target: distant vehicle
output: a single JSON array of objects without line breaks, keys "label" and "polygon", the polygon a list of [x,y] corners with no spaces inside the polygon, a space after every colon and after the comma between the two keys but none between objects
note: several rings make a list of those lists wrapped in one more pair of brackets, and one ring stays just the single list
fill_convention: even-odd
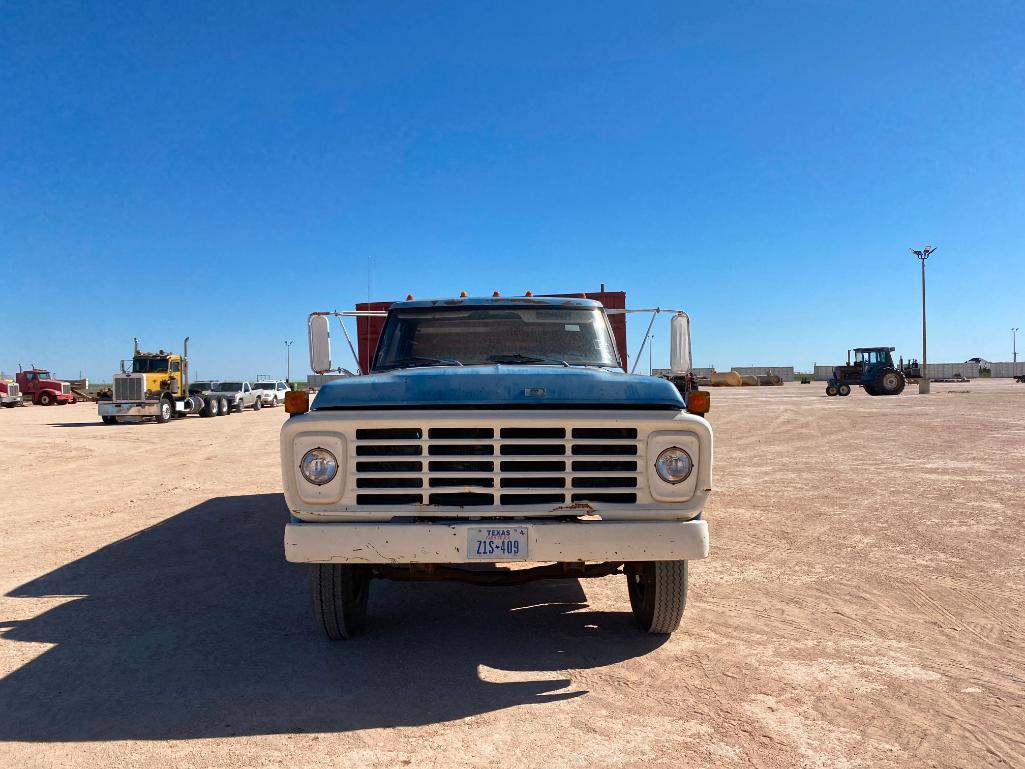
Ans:
[{"label": "distant vehicle", "polygon": [[16,380],[23,398],[28,398],[36,405],[48,406],[56,404],[61,405],[76,402],[69,383],[58,380],[47,370],[33,368],[28,370],[20,371],[16,374]]},{"label": "distant vehicle", "polygon": [[869,395],[876,396],[899,395],[903,390],[907,381],[904,373],[895,366],[891,354],[895,348],[891,347],[854,348],[855,360],[851,363],[849,349],[847,366],[834,366],[833,374],[827,382],[826,395],[831,396],[846,396],[850,394],[852,386],[862,386]]},{"label": "distant vehicle", "polygon": [[0,405],[7,408],[12,408],[19,405],[24,405],[20,390],[20,386],[15,382],[0,381]]},{"label": "distant vehicle", "polygon": [[189,383],[188,388],[188,393],[191,395],[195,394],[204,395],[210,392],[214,384],[217,384],[216,380],[212,381],[198,381]]},{"label": "distant vehicle", "polygon": [[[229,412],[229,397],[210,397],[193,392],[188,383],[188,338],[184,338],[182,355],[165,351],[149,352],[141,351],[136,340],[132,360],[121,362],[121,372],[114,375],[112,391],[99,399],[98,412],[103,423],[110,424],[154,418],[160,424],[192,414],[208,417],[219,416]],[[130,363],[130,371],[126,369],[126,363]]]},{"label": "distant vehicle", "polygon": [[240,413],[246,408],[251,408],[255,410],[260,410],[263,404],[262,399],[253,389],[251,384],[247,381],[215,382],[209,392],[227,397],[230,408]]},{"label": "distant vehicle", "polygon": [[253,384],[253,388],[261,399],[264,406],[274,407],[284,403],[285,394],[289,389],[288,385],[282,380],[272,380],[268,381],[258,381]]}]

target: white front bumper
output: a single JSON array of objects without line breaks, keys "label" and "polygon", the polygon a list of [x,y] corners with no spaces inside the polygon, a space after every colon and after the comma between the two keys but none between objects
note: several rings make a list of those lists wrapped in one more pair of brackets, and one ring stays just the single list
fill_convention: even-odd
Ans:
[{"label": "white front bumper", "polygon": [[140,417],[157,416],[159,413],[159,403],[155,401],[151,403],[101,401],[98,405],[98,412],[100,416],[130,417]]},{"label": "white front bumper", "polygon": [[[421,563],[444,564],[471,562],[466,553],[470,529],[498,523],[492,520],[461,523],[332,523],[324,524],[293,522],[286,525],[284,541],[286,557],[289,562],[324,563]],[[528,529],[528,561],[533,562],[578,562],[688,560],[706,558],[709,550],[707,526],[704,520],[678,521],[601,521],[555,522],[508,520],[500,525]]]}]

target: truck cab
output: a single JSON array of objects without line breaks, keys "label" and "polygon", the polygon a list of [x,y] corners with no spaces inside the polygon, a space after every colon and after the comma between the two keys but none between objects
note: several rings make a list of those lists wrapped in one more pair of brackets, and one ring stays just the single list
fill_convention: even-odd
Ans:
[{"label": "truck cab", "polygon": [[16,380],[23,398],[30,398],[33,404],[47,406],[74,403],[76,399],[70,388],[70,383],[61,381],[55,378],[48,370],[35,368],[21,371],[16,374]]},{"label": "truck cab", "polygon": [[[524,296],[398,302],[386,311],[369,372],[326,383],[310,406],[305,393],[288,393],[280,444],[286,500],[291,513],[284,540],[286,559],[311,564],[316,619],[330,638],[345,638],[361,629],[366,619],[369,588],[373,579],[454,579],[486,585],[521,583],[532,579],[626,574],[630,604],[640,627],[651,633],[671,633],[679,625],[685,605],[689,562],[708,555],[708,532],[701,514],[712,484],[712,430],[704,417],[690,411],[681,389],[663,378],[628,374],[604,307],[590,299]],[[315,371],[331,370],[326,313],[315,313],[310,320],[311,364]],[[672,325],[687,332],[673,344],[689,358],[689,321],[681,311]]]}]

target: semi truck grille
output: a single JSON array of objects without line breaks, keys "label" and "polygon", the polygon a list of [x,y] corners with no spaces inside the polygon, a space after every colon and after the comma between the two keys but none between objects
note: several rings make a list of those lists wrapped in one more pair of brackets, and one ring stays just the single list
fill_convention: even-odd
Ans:
[{"label": "semi truck grille", "polygon": [[66,395],[70,395],[70,384],[65,382],[61,384],[61,390],[62,394]]},{"label": "semi truck grille", "polygon": [[421,504],[464,507],[471,506],[559,505],[580,502],[636,503],[641,470],[637,428],[487,427],[425,427],[356,429],[355,434],[355,487],[357,505],[388,505]]},{"label": "semi truck grille", "polygon": [[20,397],[20,386],[15,383],[7,383],[7,394],[12,397]]},{"label": "semi truck grille", "polygon": [[134,402],[143,401],[145,392],[145,375],[114,376],[114,400]]}]

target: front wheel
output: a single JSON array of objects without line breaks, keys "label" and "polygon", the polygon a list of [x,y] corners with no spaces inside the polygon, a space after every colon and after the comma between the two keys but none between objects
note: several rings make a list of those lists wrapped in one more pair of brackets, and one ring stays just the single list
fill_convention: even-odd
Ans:
[{"label": "front wheel", "polygon": [[642,629],[651,634],[670,634],[678,628],[684,612],[688,585],[688,561],[683,561],[627,562],[625,569],[631,606],[635,620]]},{"label": "front wheel", "polygon": [[851,392],[851,388],[849,384],[843,383],[845,384],[840,384],[838,388],[837,388],[839,396],[844,397],[849,396]]},{"label": "front wheel", "polygon": [[101,419],[104,424],[114,424],[118,422],[115,416],[101,415]]},{"label": "front wheel", "polygon": [[835,385],[829,384],[826,389],[826,394],[831,397],[836,396],[838,392],[838,388]]},{"label": "front wheel", "polygon": [[276,408],[279,404],[278,398],[276,396],[272,399],[271,404],[270,404],[272,408]]},{"label": "front wheel", "polygon": [[366,623],[371,572],[369,567],[361,565],[339,564],[313,564],[311,570],[311,585],[315,619],[331,640],[347,639],[362,630]]},{"label": "front wheel", "polygon": [[39,405],[44,406],[49,406],[53,405],[55,401],[54,397],[51,394],[43,392],[39,397],[38,401]]},{"label": "front wheel", "polygon": [[165,398],[160,401],[156,418],[157,422],[162,424],[170,421],[174,413],[174,409],[170,401]]},{"label": "front wheel", "polygon": [[257,411],[261,410],[263,404],[262,403],[262,398],[258,397],[255,401],[253,407],[253,411]]}]

